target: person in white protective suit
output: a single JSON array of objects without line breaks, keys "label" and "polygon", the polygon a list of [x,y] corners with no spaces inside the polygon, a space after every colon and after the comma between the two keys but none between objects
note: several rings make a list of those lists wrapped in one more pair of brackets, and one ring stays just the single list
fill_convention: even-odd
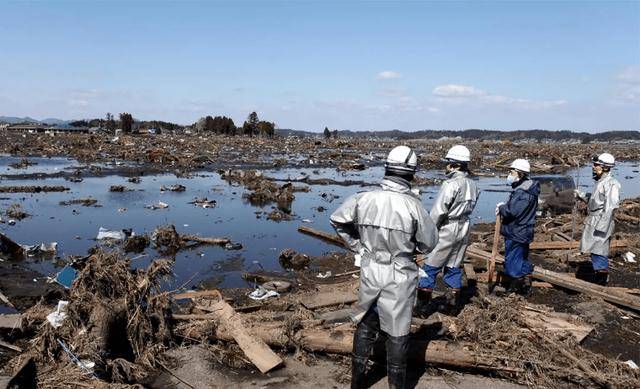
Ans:
[{"label": "person in white protective suit", "polygon": [[588,216],[585,221],[580,247],[581,253],[590,253],[594,274],[586,278],[600,285],[607,285],[609,277],[609,253],[611,240],[615,229],[614,212],[619,206],[620,184],[611,174],[611,170],[615,165],[615,157],[608,153],[603,153],[593,158],[592,176],[596,183],[592,193],[586,194],[577,188],[575,192],[577,198],[587,203]]},{"label": "person in white protective suit", "polygon": [[413,256],[418,253],[426,254],[436,246],[438,238],[436,226],[416,195],[411,189],[411,182],[417,167],[417,156],[411,148],[399,145],[389,152],[385,166],[385,176],[378,190],[358,193],[348,198],[330,217],[331,224],[347,245],[361,260],[359,299],[351,319],[357,324],[353,344],[351,388],[367,388],[367,362],[377,340],[386,338],[388,384],[390,388],[404,388],[406,379],[406,364],[410,327],[418,280],[418,267]]},{"label": "person in white protective suit", "polygon": [[420,277],[418,289],[418,313],[425,316],[429,314],[428,307],[432,292],[435,287],[437,275],[444,269],[443,278],[449,289],[447,295],[448,304],[446,308],[454,310],[460,308],[460,291],[462,287],[462,271],[461,266],[468,244],[470,222],[469,218],[475,207],[479,195],[479,191],[475,181],[469,177],[468,165],[471,158],[469,149],[462,145],[456,145],[450,148],[443,161],[446,165],[446,173],[447,179],[443,183],[430,212],[431,216],[439,230],[439,237],[437,246],[426,258],[422,268],[426,276]]}]

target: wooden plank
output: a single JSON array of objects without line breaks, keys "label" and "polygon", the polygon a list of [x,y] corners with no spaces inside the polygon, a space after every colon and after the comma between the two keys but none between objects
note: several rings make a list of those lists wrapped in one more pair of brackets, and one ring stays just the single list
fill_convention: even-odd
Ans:
[{"label": "wooden plank", "polygon": [[472,264],[468,263],[465,263],[464,265],[464,269],[466,276],[467,280],[472,280],[476,281],[477,280],[477,276],[474,269]]},{"label": "wooden plank", "polygon": [[219,297],[219,291],[215,290],[201,290],[197,291],[193,290],[173,294],[173,299],[191,299],[205,297]]},{"label": "wooden plank", "polygon": [[311,310],[330,306],[346,304],[350,304],[358,300],[357,293],[346,291],[327,291],[301,297],[298,301],[306,308]]},{"label": "wooden plank", "polygon": [[[551,311],[539,311],[528,309],[521,311],[528,326],[539,328],[548,332],[563,333],[568,333],[572,335],[580,342],[590,334],[593,329],[592,326],[582,323],[577,320],[578,317],[574,315],[564,314]],[[573,318],[573,321],[568,321],[566,317]]]},{"label": "wooden plank", "polygon": [[20,353],[23,351],[22,348],[19,347],[14,345],[0,340],[0,346],[6,348]]},{"label": "wooden plank", "polygon": [[[575,249],[579,248],[580,241],[535,241],[530,244],[530,250],[564,250]],[[611,240],[611,249],[619,248],[623,248],[628,246],[628,240]]]},{"label": "wooden plank", "polygon": [[282,359],[270,349],[268,345],[261,339],[248,332],[242,321],[241,315],[236,313],[229,304],[222,300],[217,301],[207,300],[199,300],[197,305],[208,307],[210,311],[214,314],[219,321],[221,326],[226,329],[242,350],[247,357],[262,373],[266,373],[283,363]]},{"label": "wooden plank", "polygon": [[501,218],[498,214],[496,220],[494,228],[494,232],[491,255],[487,262],[487,269],[488,277],[487,281],[489,285],[489,290],[492,291],[495,280],[495,265],[498,254],[498,247],[500,238]]},{"label": "wooden plank", "polygon": [[17,329],[21,328],[22,318],[21,314],[1,314],[0,317],[0,328],[4,328]]},{"label": "wooden plank", "polygon": [[0,291],[0,301],[12,308],[16,308],[14,306],[8,298]]}]

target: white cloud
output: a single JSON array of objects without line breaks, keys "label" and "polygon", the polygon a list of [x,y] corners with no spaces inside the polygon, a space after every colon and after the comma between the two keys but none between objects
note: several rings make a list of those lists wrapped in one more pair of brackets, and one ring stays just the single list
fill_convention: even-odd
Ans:
[{"label": "white cloud", "polygon": [[629,84],[640,84],[640,66],[628,66],[616,76],[616,80],[622,83]]},{"label": "white cloud", "polygon": [[453,84],[448,84],[435,87],[432,93],[436,96],[446,98],[468,97],[483,96],[487,93],[483,91],[472,86]]},{"label": "white cloud", "polygon": [[381,80],[385,80],[401,78],[403,76],[399,73],[394,71],[383,71],[379,73],[378,73],[376,77],[377,79]]},{"label": "white cloud", "polygon": [[434,87],[432,93],[440,102],[460,104],[490,105],[510,107],[531,110],[545,109],[562,106],[568,103],[566,100],[554,100],[550,101],[540,100],[531,100],[490,94],[483,90],[473,86],[456,84],[447,84]]},{"label": "white cloud", "polygon": [[633,104],[634,105],[640,103],[640,66],[628,66],[615,76],[616,84],[613,91],[613,103]]}]

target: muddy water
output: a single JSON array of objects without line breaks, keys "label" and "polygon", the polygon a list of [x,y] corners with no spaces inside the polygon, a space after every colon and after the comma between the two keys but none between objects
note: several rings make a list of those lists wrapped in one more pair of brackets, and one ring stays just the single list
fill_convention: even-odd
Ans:
[{"label": "muddy water", "polygon": [[[116,229],[132,228],[136,234],[152,233],[157,226],[174,224],[179,232],[204,236],[226,236],[245,246],[240,251],[229,251],[219,247],[203,246],[178,253],[175,259],[175,278],[168,287],[183,285],[190,287],[204,282],[208,287],[234,287],[247,285],[241,278],[242,272],[260,269],[281,270],[277,258],[280,251],[287,247],[312,255],[319,255],[335,249],[315,239],[299,234],[296,230],[301,223],[320,230],[332,231],[327,218],[348,195],[373,188],[366,186],[312,185],[309,193],[297,193],[291,209],[295,219],[278,223],[265,219],[272,206],[256,207],[249,204],[242,197],[244,187],[230,185],[213,172],[198,172],[191,178],[177,178],[172,174],[143,176],[140,184],[130,183],[122,176],[88,177],[78,184],[60,178],[36,179],[7,179],[8,175],[31,173],[53,173],[64,170],[72,171],[81,165],[75,161],[62,158],[47,158],[29,159],[39,164],[23,169],[10,168],[7,164],[19,162],[20,158],[2,157],[0,161],[0,172],[5,176],[0,185],[63,185],[71,189],[65,193],[0,194],[0,208],[3,220],[8,221],[3,211],[12,204],[19,203],[30,216],[12,226],[7,223],[0,224],[0,230],[19,243],[26,244],[58,242],[58,256],[81,255],[98,243],[95,239],[99,228]],[[298,178],[307,175],[313,178],[330,178],[338,181],[357,180],[373,183],[378,181],[383,172],[381,166],[358,172],[338,172],[334,169],[285,169],[264,171],[265,175],[281,179]],[[505,200],[508,195],[504,177],[483,177],[478,180],[482,190],[481,199],[473,216],[473,221],[493,220],[495,203]],[[640,195],[638,164],[621,164],[614,172],[623,185],[623,197],[635,197]],[[41,273],[43,277],[55,274],[63,262],[40,259],[25,261],[29,267]],[[90,197],[98,200],[99,207],[61,206],[59,202]],[[158,254],[150,248],[142,255],[132,254],[134,266],[147,266]],[[421,187],[423,204],[429,209],[438,190],[438,186]],[[218,201],[215,208],[205,209],[189,204],[196,196]],[[188,189],[184,192],[161,192],[159,187],[182,183]],[[580,183],[587,188],[591,185],[590,168],[581,169]],[[148,210],[144,206],[160,202],[170,204],[168,209]],[[124,185],[132,190],[121,193],[108,192],[111,185]],[[420,172],[422,177],[443,178],[439,171]],[[319,207],[326,208],[321,213]]]}]

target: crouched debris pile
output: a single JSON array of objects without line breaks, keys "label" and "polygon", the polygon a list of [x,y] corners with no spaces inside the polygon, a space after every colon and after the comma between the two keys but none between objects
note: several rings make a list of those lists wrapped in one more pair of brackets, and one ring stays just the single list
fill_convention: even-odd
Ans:
[{"label": "crouched debris pile", "polygon": [[537,387],[557,388],[575,385],[582,387],[636,387],[640,379],[640,374],[625,364],[591,352],[580,346],[578,341],[567,332],[548,331],[532,326],[524,314],[526,302],[520,297],[513,295],[506,298],[486,298],[465,308],[450,328],[451,336],[458,342],[466,342],[475,353],[497,361],[505,367],[496,369],[495,373],[506,378],[514,378],[521,383]]},{"label": "crouched debris pile", "polygon": [[[137,382],[156,366],[158,356],[172,338],[170,322],[170,302],[166,294],[156,294],[160,280],[171,275],[170,261],[156,260],[145,270],[131,269],[129,261],[117,252],[109,253],[100,251],[89,258],[74,283],[69,293],[69,303],[65,310],[66,316],[59,327],[55,328],[46,320],[39,326],[29,351],[39,362],[38,380],[41,387],[56,387],[60,384],[69,382],[70,377],[98,378],[108,382],[121,383]],[[92,370],[86,368],[88,361],[96,365]]]}]

